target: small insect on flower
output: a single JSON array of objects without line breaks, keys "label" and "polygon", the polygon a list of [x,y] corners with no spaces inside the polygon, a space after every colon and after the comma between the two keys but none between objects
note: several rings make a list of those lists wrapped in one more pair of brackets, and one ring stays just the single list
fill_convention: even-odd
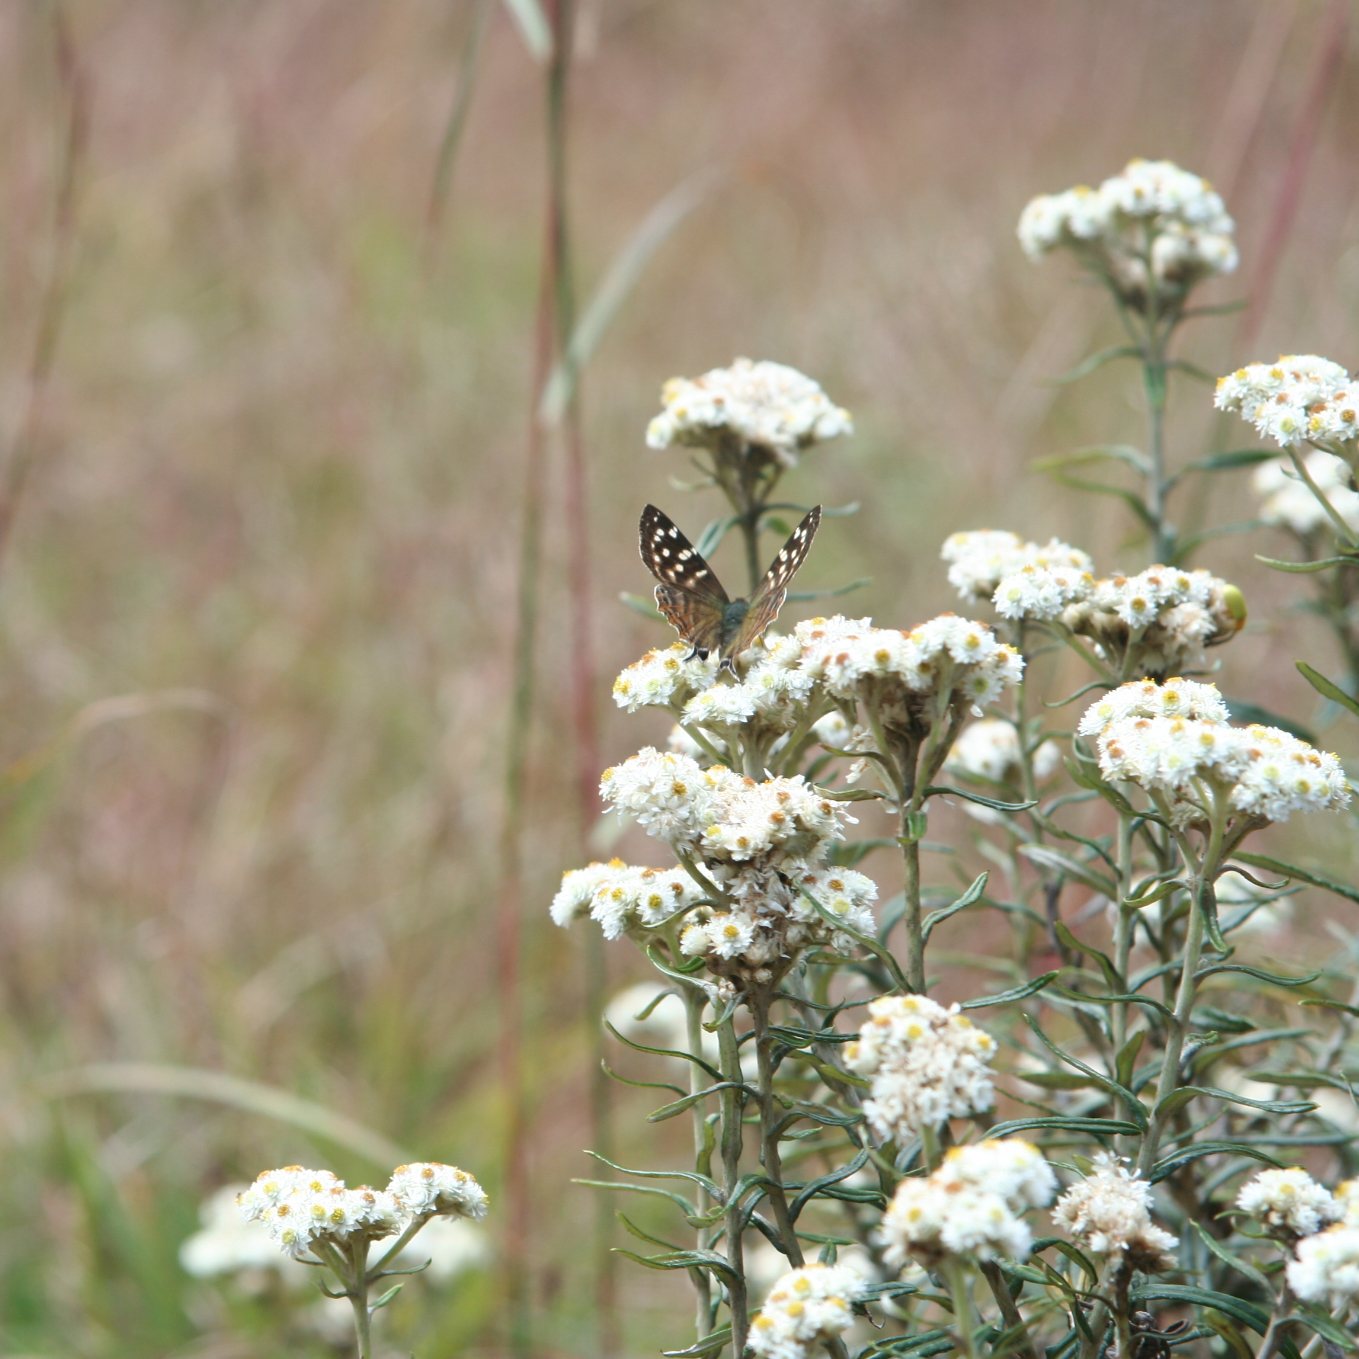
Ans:
[{"label": "small insect on flower", "polygon": [[654,590],[659,609],[697,656],[705,660],[716,651],[724,668],[731,670],[734,658],[750,647],[776,618],[786,597],[788,583],[806,559],[821,518],[821,506],[816,506],[806,515],[774,559],[750,599],[730,599],[712,569],[668,516],[651,504],[646,506],[640,519],[639,531],[641,558],[659,583]]}]

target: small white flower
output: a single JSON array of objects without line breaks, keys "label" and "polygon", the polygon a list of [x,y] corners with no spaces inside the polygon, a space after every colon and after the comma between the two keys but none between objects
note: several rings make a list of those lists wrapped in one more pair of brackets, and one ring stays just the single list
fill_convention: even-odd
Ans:
[{"label": "small white flower", "polygon": [[846,1047],[843,1060],[850,1069],[871,1079],[871,1095],[864,1103],[864,1114],[880,1139],[895,1138],[899,1144],[925,1127],[939,1128],[951,1118],[963,1118],[992,1107],[994,1090],[989,1064],[995,1053],[995,1040],[960,1013],[957,1004],[947,1009],[923,996],[900,996],[875,999],[868,1007],[869,1019],[861,1028],[859,1039]]},{"label": "small white flower", "polygon": [[822,1349],[822,1343],[838,1338],[853,1322],[852,1303],[861,1295],[866,1281],[860,1273],[847,1265],[809,1264],[785,1273],[773,1286],[750,1326],[748,1351],[762,1359],[808,1359]]},{"label": "small white flower", "polygon": [[899,1269],[911,1256],[932,1267],[945,1255],[974,1255],[985,1261],[998,1256],[1022,1262],[1032,1246],[1032,1233],[1020,1215],[1029,1208],[1047,1206],[1056,1188],[1055,1176],[1037,1148],[1018,1139],[990,1139],[984,1142],[950,1149],[939,1169],[929,1176],[903,1179],[883,1218],[880,1231],[886,1261]]},{"label": "small white flower", "polygon": [[1296,1258],[1288,1264],[1286,1272],[1288,1283],[1299,1298],[1307,1302],[1320,1303],[1334,1310],[1349,1307],[1359,1300],[1359,1226],[1341,1225],[1305,1238],[1297,1244]]},{"label": "small white flower", "polygon": [[1323,1225],[1340,1220],[1345,1208],[1324,1188],[1299,1167],[1264,1170],[1243,1186],[1237,1197],[1236,1206],[1273,1228],[1282,1229],[1299,1236],[1308,1236],[1320,1230]]},{"label": "small white flower", "polygon": [[1153,1223],[1149,1214],[1152,1201],[1151,1184],[1126,1170],[1120,1159],[1105,1151],[1095,1155],[1093,1171],[1063,1194],[1053,1210],[1053,1219],[1096,1254],[1126,1253],[1134,1267],[1150,1271],[1174,1268],[1176,1261],[1172,1253],[1179,1240]]},{"label": "small white flower", "polygon": [[1239,412],[1258,432],[1285,447],[1295,447],[1309,439],[1342,446],[1359,436],[1354,384],[1343,366],[1315,355],[1285,355],[1272,364],[1254,363],[1218,380],[1214,401],[1218,409]]},{"label": "small white flower", "polygon": [[487,1213],[487,1196],[475,1178],[457,1167],[440,1163],[415,1163],[398,1167],[393,1173],[387,1191],[405,1213],[414,1216],[429,1214],[481,1221]]},{"label": "small white flower", "polygon": [[716,660],[703,660],[696,656],[690,657],[692,649],[687,643],[680,642],[664,649],[654,649],[620,673],[613,686],[613,697],[618,706],[632,713],[644,706],[670,706],[684,702],[692,695],[708,688],[716,677],[718,666]]},{"label": "small white flower", "polygon": [[697,379],[671,378],[662,388],[663,411],[652,420],[647,431],[647,445],[660,450],[674,445],[711,446],[725,434],[763,450],[786,466],[796,465],[798,450],[853,432],[850,414],[831,403],[817,383],[794,369],[778,363],[737,358],[730,367],[713,369]]}]

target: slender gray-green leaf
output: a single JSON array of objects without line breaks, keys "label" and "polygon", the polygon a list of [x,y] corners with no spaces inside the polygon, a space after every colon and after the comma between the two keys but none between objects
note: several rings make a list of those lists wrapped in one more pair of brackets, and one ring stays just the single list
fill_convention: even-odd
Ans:
[{"label": "slender gray-green leaf", "polygon": [[1330,700],[1344,707],[1355,715],[1359,717],[1359,702],[1351,695],[1347,693],[1332,681],[1323,676],[1303,660],[1296,660],[1295,665],[1298,670],[1318,692]]},{"label": "slender gray-green leaf", "polygon": [[553,54],[553,40],[551,27],[539,0],[503,0],[531,56],[540,63],[546,63]]},{"label": "slender gray-green leaf", "polygon": [[654,207],[610,267],[577,323],[560,360],[547,381],[539,407],[539,419],[547,426],[557,425],[571,403],[580,376],[621,307],[635,287],[654,255],[682,222],[726,179],[726,171],[710,166],[685,179]]},{"label": "slender gray-green leaf", "polygon": [[1311,870],[1307,870],[1267,856],[1239,851],[1232,856],[1254,866],[1263,868],[1332,892],[1352,901],[1359,902],[1359,889],[1336,881]]}]

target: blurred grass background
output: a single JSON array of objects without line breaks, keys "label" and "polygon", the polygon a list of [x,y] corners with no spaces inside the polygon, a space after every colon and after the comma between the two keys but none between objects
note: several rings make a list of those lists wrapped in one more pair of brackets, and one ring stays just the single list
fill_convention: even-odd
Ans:
[{"label": "blurred grass background", "polygon": [[[506,1121],[495,1056],[496,857],[543,202],[542,74],[505,11],[492,7],[449,199],[432,234],[428,205],[473,0],[74,0],[62,9],[88,120],[76,167],[61,335],[38,414],[36,454],[0,574],[3,693],[0,946],[0,1355],[118,1358],[324,1354],[326,1341],[275,1328],[258,1300],[186,1278],[175,1257],[208,1191],[277,1163],[324,1163],[358,1180],[386,1172],[350,1145],[221,1103],[162,1095],[70,1092],[52,1077],[94,1062],[164,1063],[259,1080],[350,1116],[418,1156],[462,1163],[499,1195]],[[1080,500],[1025,470],[1033,458],[1141,433],[1136,373],[1115,367],[1069,389],[1040,382],[1117,337],[1105,301],[1060,258],[1029,266],[1012,233],[1027,198],[1116,172],[1131,155],[1171,158],[1218,181],[1238,222],[1244,269],[1204,300],[1256,296],[1260,314],[1187,326],[1182,352],[1214,373],[1280,351],[1317,351],[1354,366],[1359,295],[1359,55],[1342,0],[1002,0],[581,0],[573,72],[570,189],[580,288],[585,295],[657,200],[694,171],[723,166],[729,177],[666,243],[629,298],[582,383],[604,760],[663,735],[661,723],[613,713],[606,682],[662,633],[614,601],[647,585],[635,555],[636,513],[651,498],[696,531],[719,507],[668,486],[686,466],[642,443],[661,380],[749,355],[794,363],[855,413],[857,434],[808,457],[786,486],[794,499],[865,503],[857,519],[827,521],[804,584],[874,578],[843,607],[903,626],[953,606],[936,553],[948,531],[983,525],[1072,538],[1106,569],[1145,561],[1116,506]],[[588,1110],[593,1024],[582,1012],[580,943],[546,922],[558,873],[579,859],[565,681],[571,658],[560,449],[548,456],[538,700],[529,751],[523,908],[531,1291],[536,1355],[598,1355],[587,1233]],[[0,9],[0,432],[11,455],[31,407],[30,362],[62,230],[55,224],[67,103],[51,2],[16,0]],[[1288,603],[1300,587],[1252,560],[1288,545],[1264,532],[1215,544],[1198,561],[1238,581],[1252,603],[1252,629],[1223,653],[1226,687],[1305,720],[1312,694],[1280,657],[1338,666],[1325,635]],[[506,1336],[495,1269],[441,1291],[417,1282],[392,1310],[393,1353],[500,1355]],[[625,1354],[648,1354],[684,1334],[685,1283],[624,1266]],[[1250,441],[1212,418],[1205,389],[1182,385],[1171,429],[1174,459]],[[1222,478],[1179,503],[1184,517],[1219,523],[1250,517],[1243,483]],[[682,1131],[627,1129],[648,1102],[621,1099],[622,1159],[656,1165]],[[607,959],[614,988],[642,973],[621,943]],[[1281,247],[1276,277],[1261,277],[1272,222]]]}]

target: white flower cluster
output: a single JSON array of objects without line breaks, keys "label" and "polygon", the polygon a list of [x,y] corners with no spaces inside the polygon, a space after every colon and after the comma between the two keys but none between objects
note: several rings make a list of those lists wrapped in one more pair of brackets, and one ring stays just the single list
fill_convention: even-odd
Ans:
[{"label": "white flower cluster", "polygon": [[[1304,536],[1333,523],[1320,501],[1297,474],[1290,461],[1282,460],[1262,464],[1252,476],[1252,489],[1263,498],[1259,517],[1266,523],[1286,528]],[[1352,489],[1352,471],[1343,459],[1322,450],[1316,450],[1306,455],[1303,464],[1309,476],[1335,511],[1352,530],[1359,531],[1359,493]]]},{"label": "white flower cluster", "polygon": [[879,717],[887,724],[908,724],[922,716],[915,710],[923,706],[926,727],[934,710],[956,701],[971,703],[976,710],[994,702],[1021,678],[1024,662],[1015,649],[998,641],[988,625],[945,613],[907,632],[872,627],[870,619],[818,618],[797,625],[795,633],[803,648],[803,665],[835,698],[875,700],[886,707]]},{"label": "white flower cluster", "polygon": [[300,1258],[318,1241],[344,1242],[354,1238],[378,1239],[395,1233],[403,1221],[403,1210],[391,1193],[363,1186],[350,1190],[332,1172],[293,1166],[263,1173],[237,1200],[242,1216],[248,1221],[263,1221],[277,1245],[293,1258]]},{"label": "white flower cluster", "polygon": [[664,870],[631,866],[616,858],[606,863],[593,863],[585,868],[567,871],[549,910],[555,924],[565,927],[580,916],[587,914],[599,923],[606,938],[615,940],[630,929],[652,930],[679,911],[690,908],[703,899],[702,890],[683,868]]},{"label": "white flower cluster", "polygon": [[1093,563],[1087,554],[1055,538],[1044,545],[1025,541],[1012,532],[986,529],[956,532],[946,539],[941,550],[941,558],[949,563],[948,580],[964,600],[975,602],[995,596],[1002,582],[1031,568],[1059,573],[1079,579],[1093,570]]},{"label": "white flower cluster", "polygon": [[477,1222],[485,1218],[488,1206],[486,1193],[474,1177],[457,1167],[441,1163],[413,1163],[400,1166],[393,1172],[387,1190],[409,1217],[435,1216],[465,1218]]},{"label": "white flower cluster", "polygon": [[763,1359],[808,1359],[823,1343],[837,1338],[853,1323],[852,1303],[860,1296],[865,1281],[857,1271],[845,1265],[813,1264],[789,1271],[776,1281],[757,1316],[752,1321],[748,1340],[749,1352]]},{"label": "white flower cluster", "polygon": [[[984,718],[969,724],[957,738],[946,763],[946,768],[960,775],[986,780],[993,783],[1004,783],[1018,772],[1021,756],[1018,733],[1013,723],[1000,718]],[[1033,753],[1034,775],[1040,783],[1055,772],[1061,761],[1061,749],[1054,740],[1045,740]]]},{"label": "white flower cluster", "polygon": [[794,369],[778,363],[737,358],[729,368],[716,368],[695,379],[673,378],[664,383],[661,398],[664,410],[649,423],[646,438],[649,447],[663,449],[676,445],[710,447],[727,438],[762,450],[788,468],[796,464],[798,450],[853,432],[850,413],[834,405],[816,382]]},{"label": "white flower cluster", "polygon": [[1204,570],[1186,570],[1154,565],[1135,575],[1094,580],[1087,595],[1062,611],[1061,620],[1072,632],[1091,638],[1099,655],[1122,661],[1130,647],[1135,647],[1142,670],[1161,675],[1203,665],[1205,648],[1230,640],[1244,625],[1246,617],[1245,601],[1238,588]]},{"label": "white flower cluster", "polygon": [[1077,727],[1080,734],[1097,734],[1101,773],[1110,780],[1129,780],[1146,789],[1168,793],[1178,800],[1175,814],[1187,823],[1204,819],[1209,811],[1198,783],[1228,792],[1230,809],[1271,822],[1287,821],[1292,812],[1343,808],[1350,801],[1350,790],[1338,759],[1279,729],[1256,725],[1238,729],[1227,724],[1225,707],[1214,686],[1173,680],[1161,687],[1148,680],[1125,685],[1090,707]]},{"label": "white flower cluster", "polygon": [[1273,364],[1254,363],[1218,379],[1214,404],[1219,410],[1239,412],[1259,433],[1285,447],[1295,447],[1307,441],[1354,454],[1354,442],[1359,436],[1359,383],[1340,365],[1316,355],[1286,355]]},{"label": "white flower cluster", "polygon": [[853,936],[826,920],[803,894],[807,893],[836,921],[860,934],[871,934],[876,924],[870,904],[877,896],[877,886],[865,875],[842,867],[808,868],[792,875],[755,869],[740,872],[726,880],[726,889],[736,902],[732,909],[700,907],[687,917],[679,943],[686,956],[704,956],[715,970],[724,971],[723,963],[735,963],[739,970],[769,970],[812,946],[824,946],[842,955],[852,951]]},{"label": "white flower cluster", "polygon": [[768,731],[791,732],[803,722],[815,684],[815,676],[802,665],[802,647],[795,637],[766,634],[747,651],[741,663],[742,675],[737,683],[714,683],[690,699],[683,710],[683,721],[722,733],[724,728],[752,726]]},{"label": "white flower cluster", "polygon": [[1319,1231],[1324,1224],[1335,1222],[1344,1216],[1344,1206],[1325,1188],[1298,1166],[1284,1169],[1271,1169],[1259,1173],[1240,1190],[1236,1200],[1237,1207],[1274,1229],[1300,1236],[1308,1236]]},{"label": "white flower cluster", "polygon": [[946,1008],[923,996],[886,996],[872,1001],[858,1040],[847,1045],[843,1057],[848,1069],[871,1079],[871,1095],[863,1105],[865,1116],[880,1140],[895,1139],[899,1146],[926,1127],[938,1129],[951,1118],[963,1118],[990,1108],[995,1098],[989,1065],[996,1051],[995,1041],[961,1014],[958,1005]]},{"label": "white flower cluster", "polygon": [[1322,1303],[1334,1311],[1359,1302],[1359,1223],[1346,1223],[1304,1238],[1297,1245],[1296,1258],[1287,1265],[1286,1276],[1289,1284],[1298,1297],[1309,1302]]},{"label": "white flower cluster", "polygon": [[297,1260],[319,1242],[341,1243],[356,1239],[375,1240],[394,1234],[415,1218],[436,1215],[480,1220],[486,1213],[486,1195],[474,1178],[457,1168],[436,1163],[422,1163],[398,1168],[385,1191],[363,1186],[351,1190],[330,1171],[292,1166],[262,1173],[236,1200],[243,1219],[262,1222],[280,1249]]},{"label": "white flower cluster", "polygon": [[643,706],[673,707],[687,702],[689,698],[711,687],[718,670],[718,660],[689,659],[692,648],[686,643],[679,642],[667,648],[651,650],[623,671],[616,680],[612,690],[615,704],[633,713]]},{"label": "white flower cluster", "polygon": [[1060,245],[1071,249],[1090,267],[1109,278],[1126,300],[1144,299],[1154,280],[1158,291],[1182,294],[1204,277],[1233,272],[1238,262],[1233,223],[1220,197],[1205,180],[1166,161],[1132,160],[1121,174],[1105,180],[1097,190],[1081,185],[1058,194],[1035,197],[1024,209],[1017,228],[1021,247],[1035,261]]},{"label": "white flower cluster", "polygon": [[706,770],[687,756],[646,748],[620,765],[603,772],[600,796],[623,815],[631,816],[652,835],[666,840],[678,849],[698,853],[708,862],[747,863],[758,859],[766,866],[789,859],[805,862],[817,859],[829,842],[840,837],[843,813],[800,776],[775,778],[759,782],[719,765]]},{"label": "white flower cluster", "polygon": [[1124,1253],[1132,1266],[1149,1272],[1175,1267],[1174,1251],[1179,1239],[1151,1221],[1152,1187],[1147,1181],[1128,1171],[1112,1153],[1101,1151],[1094,1158],[1094,1170],[1062,1195],[1053,1210],[1053,1219],[1096,1254]]},{"label": "white flower cluster", "polygon": [[936,1266],[944,1256],[970,1254],[987,1261],[998,1256],[1022,1262],[1031,1250],[1032,1233],[1020,1216],[1026,1209],[1047,1207],[1057,1187],[1053,1171],[1036,1147],[1019,1139],[990,1140],[949,1149],[940,1168],[927,1177],[905,1178],[883,1216],[880,1232],[886,1262],[899,1269],[912,1256],[928,1268]]}]

